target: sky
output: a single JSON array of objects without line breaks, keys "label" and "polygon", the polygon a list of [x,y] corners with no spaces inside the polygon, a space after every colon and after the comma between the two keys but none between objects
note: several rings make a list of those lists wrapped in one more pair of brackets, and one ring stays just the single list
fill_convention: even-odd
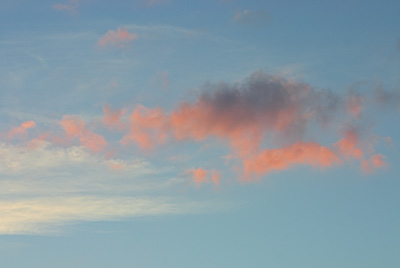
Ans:
[{"label": "sky", "polygon": [[41,267],[264,267],[351,268],[400,267],[400,233],[400,166],[400,79],[399,1],[301,1],[214,0],[194,1],[172,0],[40,0],[1,0],[0,8],[0,261],[6,267]]}]

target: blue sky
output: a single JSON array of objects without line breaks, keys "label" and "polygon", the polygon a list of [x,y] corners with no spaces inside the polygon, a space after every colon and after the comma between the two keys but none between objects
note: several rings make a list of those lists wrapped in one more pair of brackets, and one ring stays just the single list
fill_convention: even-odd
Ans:
[{"label": "blue sky", "polygon": [[45,1],[3,0],[0,4],[0,209],[0,260],[7,267],[345,267],[396,267],[400,266],[399,168],[399,163],[400,61],[399,4],[395,1],[345,1],[327,2],[211,0],[201,1],[158,0],[124,0],[120,1],[86,0]]}]

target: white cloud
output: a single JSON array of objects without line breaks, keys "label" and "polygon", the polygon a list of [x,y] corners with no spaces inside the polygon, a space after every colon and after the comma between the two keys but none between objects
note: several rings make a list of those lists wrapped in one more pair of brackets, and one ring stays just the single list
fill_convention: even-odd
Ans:
[{"label": "white cloud", "polygon": [[62,231],[61,227],[67,224],[85,221],[96,221],[119,220],[125,218],[139,216],[153,215],[174,214],[194,212],[205,207],[205,203],[195,202],[182,202],[174,201],[169,198],[164,198],[160,197],[154,198],[115,197],[87,196],[63,196],[61,197],[44,197],[25,199],[15,199],[4,201],[0,201],[0,213],[2,216],[0,223],[0,234],[53,234]]},{"label": "white cloud", "polygon": [[108,160],[96,155],[91,154],[81,147],[76,146],[67,148],[55,147],[44,142],[35,148],[23,147],[4,143],[0,143],[0,210],[1,219],[0,224],[0,234],[46,234],[63,231],[62,227],[71,223],[86,221],[101,221],[125,219],[130,217],[182,213],[196,213],[206,207],[212,207],[206,202],[193,202],[182,196],[166,196],[167,192],[175,187],[182,187],[185,178],[170,177],[167,173],[168,169],[154,167],[148,162],[138,159],[118,159]]}]

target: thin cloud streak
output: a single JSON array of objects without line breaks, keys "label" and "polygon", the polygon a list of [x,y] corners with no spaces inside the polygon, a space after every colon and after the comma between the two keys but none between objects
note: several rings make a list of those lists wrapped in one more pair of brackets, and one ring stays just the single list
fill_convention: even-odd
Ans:
[{"label": "thin cloud streak", "polygon": [[63,197],[50,197],[30,198],[5,201],[0,200],[0,212],[2,216],[2,220],[0,223],[0,234],[57,234],[68,224],[86,221],[99,221],[118,220],[135,217],[161,215],[170,214],[195,213],[205,209],[207,203],[195,202],[187,202],[180,200],[174,200],[162,197],[152,198],[116,197],[82,196],[65,196]]},{"label": "thin cloud streak", "polygon": [[[139,216],[190,213],[198,213],[209,209],[212,205],[205,201],[192,202],[183,196],[165,196],[165,190],[176,188],[184,183],[183,178],[165,178],[163,168],[152,166],[148,163],[137,159],[117,159],[107,160],[87,152],[84,148],[78,146],[66,148],[57,147],[43,141],[42,144],[34,149],[10,144],[0,144],[0,156],[4,157],[5,161],[0,162],[0,212],[2,216],[0,223],[0,234],[50,234],[62,232],[65,226],[73,223],[85,221],[97,221],[120,220]],[[115,171],[110,167],[115,164],[123,165],[122,169]]]},{"label": "thin cloud streak", "polygon": [[67,3],[61,4],[61,3],[53,5],[53,8],[58,11],[63,11],[67,12],[71,14],[76,14],[78,11],[79,4],[79,0],[68,0]]}]

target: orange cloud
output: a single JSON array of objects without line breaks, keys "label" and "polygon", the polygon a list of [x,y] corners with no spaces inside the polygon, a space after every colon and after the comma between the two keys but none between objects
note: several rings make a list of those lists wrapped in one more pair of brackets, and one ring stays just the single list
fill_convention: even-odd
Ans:
[{"label": "orange cloud", "polygon": [[94,152],[99,152],[104,150],[107,144],[107,143],[103,136],[92,132],[85,127],[84,121],[76,117],[71,116],[64,116],[60,123],[66,133],[67,139],[79,138],[81,145],[89,149]]},{"label": "orange cloud", "polygon": [[121,48],[125,47],[127,44],[131,43],[137,39],[138,35],[135,33],[131,33],[127,30],[126,29],[118,28],[116,31],[110,30],[102,37],[98,40],[98,46],[103,47],[113,46],[117,46]]},{"label": "orange cloud", "polygon": [[312,142],[307,143],[299,142],[287,147],[276,149],[268,149],[263,151],[259,154],[249,159],[244,159],[243,163],[246,179],[250,180],[254,175],[259,176],[263,174],[266,174],[272,171],[277,171],[284,170],[293,165],[300,164],[323,167],[328,167],[336,163],[341,163],[340,159],[333,151],[326,147]]},{"label": "orange cloud", "polygon": [[9,131],[8,136],[9,139],[12,139],[16,137],[22,137],[26,135],[28,129],[35,127],[36,123],[33,121],[26,121],[28,122],[23,122],[20,126],[13,128]]}]

